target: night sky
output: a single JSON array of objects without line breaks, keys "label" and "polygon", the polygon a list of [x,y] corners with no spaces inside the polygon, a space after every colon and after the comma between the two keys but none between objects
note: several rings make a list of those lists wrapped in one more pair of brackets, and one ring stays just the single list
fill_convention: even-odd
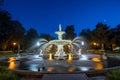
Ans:
[{"label": "night sky", "polygon": [[46,33],[52,35],[54,35],[54,33],[57,29],[58,31],[58,25],[62,23],[63,31],[67,25],[74,25],[75,27],[75,31],[78,35],[82,29],[90,28],[89,29],[93,30],[98,22],[102,22],[111,26],[111,27],[115,27],[116,25],[120,23],[120,0],[5,0],[4,3],[3,9],[7,10],[11,15],[13,20],[18,20],[27,30],[32,27],[37,30],[38,33]]}]

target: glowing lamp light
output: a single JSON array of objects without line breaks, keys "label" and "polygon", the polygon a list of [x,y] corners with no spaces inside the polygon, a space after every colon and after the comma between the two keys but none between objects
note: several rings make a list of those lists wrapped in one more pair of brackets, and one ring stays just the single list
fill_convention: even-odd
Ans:
[{"label": "glowing lamp light", "polygon": [[80,67],[80,70],[83,71],[87,71],[91,68],[87,67]]},{"label": "glowing lamp light", "polygon": [[8,62],[12,62],[16,60],[16,57],[10,57]]},{"label": "glowing lamp light", "polygon": [[85,44],[83,40],[81,43],[81,45],[84,45]]},{"label": "glowing lamp light", "polygon": [[72,54],[68,54],[68,58],[67,61],[70,62],[73,60]]},{"label": "glowing lamp light", "polygon": [[75,71],[75,67],[72,66],[68,68],[69,73],[70,72],[74,72]]},{"label": "glowing lamp light", "polygon": [[40,46],[40,44],[41,43],[37,42],[37,46]]},{"label": "glowing lamp light", "polygon": [[49,56],[48,60],[53,60],[52,55],[52,54],[47,55]]},{"label": "glowing lamp light", "polygon": [[13,44],[14,45],[16,45],[15,41]]},{"label": "glowing lamp light", "polygon": [[92,58],[92,61],[97,62],[101,62],[100,58]]},{"label": "glowing lamp light", "polygon": [[16,65],[14,61],[12,63],[11,61],[8,68],[11,69],[15,69],[17,65]]},{"label": "glowing lamp light", "polygon": [[51,72],[55,69],[52,67],[48,67],[47,70],[49,72]]},{"label": "glowing lamp light", "polygon": [[99,64],[96,64],[94,68],[95,70],[99,70],[103,69],[103,64],[101,63],[97,63]]},{"label": "glowing lamp light", "polygon": [[95,46],[99,45],[98,44],[94,42],[93,45]]},{"label": "glowing lamp light", "polygon": [[72,60],[72,54],[68,54],[68,60]]}]

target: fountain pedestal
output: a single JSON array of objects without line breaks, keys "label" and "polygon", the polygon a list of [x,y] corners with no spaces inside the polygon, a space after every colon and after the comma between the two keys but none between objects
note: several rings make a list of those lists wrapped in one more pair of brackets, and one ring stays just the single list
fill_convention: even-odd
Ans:
[{"label": "fountain pedestal", "polygon": [[63,31],[62,30],[61,24],[59,24],[59,31],[57,31],[54,33],[58,35],[58,40],[62,40],[62,35],[66,33]]},{"label": "fountain pedestal", "polygon": [[58,56],[67,56],[65,52],[63,50],[63,45],[58,45],[58,49],[55,55]]},{"label": "fountain pedestal", "polygon": [[[65,57],[63,56],[67,56],[63,50],[63,44],[62,43],[57,45],[58,49],[55,55],[53,56],[58,56],[60,59],[63,58]],[[63,31],[62,32],[61,24],[59,24],[59,31],[54,32],[58,35],[58,38],[59,42],[62,42],[62,35],[66,33]]]}]

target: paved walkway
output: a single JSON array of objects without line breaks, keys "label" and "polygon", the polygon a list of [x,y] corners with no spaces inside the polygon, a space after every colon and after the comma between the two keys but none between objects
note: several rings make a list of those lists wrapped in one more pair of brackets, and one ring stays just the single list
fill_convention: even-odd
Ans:
[{"label": "paved walkway", "polygon": [[85,74],[84,73],[80,74],[44,74],[42,78],[24,78],[24,77],[19,80],[106,80],[108,79],[104,76],[97,76],[93,77],[89,77]]},{"label": "paved walkway", "polygon": [[43,80],[89,80],[89,78],[84,74],[45,74],[42,79]]}]

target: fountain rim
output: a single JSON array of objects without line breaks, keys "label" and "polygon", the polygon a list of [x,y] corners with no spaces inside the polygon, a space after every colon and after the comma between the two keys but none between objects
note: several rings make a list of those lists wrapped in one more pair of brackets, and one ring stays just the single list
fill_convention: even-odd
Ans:
[{"label": "fountain rim", "polygon": [[50,74],[83,74],[81,73],[88,74],[97,74],[95,73],[99,74],[103,73],[103,74],[110,70],[120,69],[120,66],[116,66],[118,67],[106,68],[105,68],[101,70],[93,70],[85,71],[71,72],[41,72],[37,71],[39,72],[35,71],[24,70],[10,69],[7,70],[12,71],[18,74],[19,74],[23,75],[21,74],[25,75],[23,74],[24,72],[27,76],[27,74],[30,75],[30,74],[35,76],[39,75]]}]

